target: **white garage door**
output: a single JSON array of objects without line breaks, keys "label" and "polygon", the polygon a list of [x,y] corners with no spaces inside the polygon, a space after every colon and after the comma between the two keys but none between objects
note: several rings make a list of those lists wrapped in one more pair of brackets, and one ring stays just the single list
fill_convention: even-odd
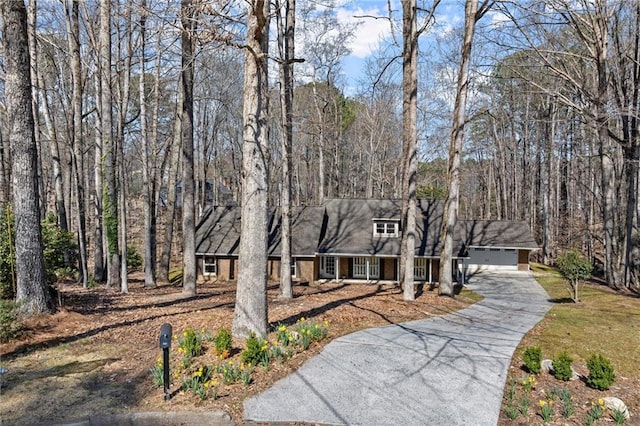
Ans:
[{"label": "white garage door", "polygon": [[469,271],[484,270],[517,270],[518,252],[514,249],[490,248],[470,248],[468,253],[470,258],[466,262]]}]

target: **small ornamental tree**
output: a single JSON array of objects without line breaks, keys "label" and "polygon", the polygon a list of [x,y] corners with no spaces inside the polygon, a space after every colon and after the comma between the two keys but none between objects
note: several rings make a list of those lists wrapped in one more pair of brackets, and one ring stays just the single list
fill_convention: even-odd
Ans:
[{"label": "small ornamental tree", "polygon": [[575,303],[579,302],[579,285],[581,281],[590,279],[593,266],[589,260],[580,254],[580,252],[576,249],[571,249],[558,257],[556,264],[560,273],[569,283],[569,291],[572,299]]}]

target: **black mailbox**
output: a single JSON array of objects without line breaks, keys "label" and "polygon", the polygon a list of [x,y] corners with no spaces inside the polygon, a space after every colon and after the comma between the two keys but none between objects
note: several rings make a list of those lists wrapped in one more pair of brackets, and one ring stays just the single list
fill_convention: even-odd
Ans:
[{"label": "black mailbox", "polygon": [[167,349],[171,347],[172,331],[172,326],[168,323],[166,323],[161,326],[159,341],[159,345],[161,349]]}]

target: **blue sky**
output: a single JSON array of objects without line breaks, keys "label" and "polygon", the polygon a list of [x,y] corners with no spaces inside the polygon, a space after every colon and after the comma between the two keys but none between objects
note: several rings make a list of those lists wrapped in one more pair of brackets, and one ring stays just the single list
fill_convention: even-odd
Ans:
[{"label": "blue sky", "polygon": [[[337,11],[338,21],[344,24],[357,24],[358,28],[350,45],[351,54],[343,62],[343,69],[348,86],[353,86],[361,76],[365,59],[373,54],[379,47],[381,42],[390,41],[392,36],[390,22],[386,19],[377,19],[373,17],[383,18],[388,16],[389,4],[387,0],[347,0],[342,3]],[[464,10],[464,0],[442,0],[436,10],[436,20],[438,24],[439,31],[445,31],[460,24],[463,18]],[[399,0],[390,0],[393,17],[396,21],[396,25],[401,25],[401,4]],[[431,5],[431,0],[418,0],[419,5]],[[401,34],[397,33],[396,38],[401,43]],[[354,87],[346,87],[347,92],[351,92]],[[398,26],[395,30],[399,32],[402,28]]]}]

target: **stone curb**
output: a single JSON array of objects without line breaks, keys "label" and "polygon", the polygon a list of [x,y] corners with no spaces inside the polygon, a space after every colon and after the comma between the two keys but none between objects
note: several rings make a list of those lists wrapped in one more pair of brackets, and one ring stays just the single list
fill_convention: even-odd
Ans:
[{"label": "stone curb", "polygon": [[229,414],[221,410],[213,410],[215,411],[191,412],[143,412],[103,415],[92,416],[87,419],[75,422],[58,424],[57,426],[109,426],[113,425],[132,426],[168,426],[179,425],[202,426],[229,426],[234,424]]}]

